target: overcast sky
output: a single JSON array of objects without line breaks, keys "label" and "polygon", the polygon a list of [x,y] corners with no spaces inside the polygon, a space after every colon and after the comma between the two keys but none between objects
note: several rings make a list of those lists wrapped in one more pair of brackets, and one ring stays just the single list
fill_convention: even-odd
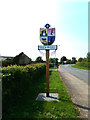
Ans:
[{"label": "overcast sky", "polygon": [[55,26],[56,32],[56,37],[55,41],[52,45],[58,45],[58,49],[56,52],[52,51],[50,51],[50,57],[56,57],[60,59],[62,56],[66,56],[69,60],[70,59],[75,56],[78,60],[79,57],[86,57],[86,55],[88,51],[88,0],[60,0],[9,0],[1,0],[0,3],[0,54],[3,56],[15,56],[19,54],[21,52],[23,52],[33,60],[35,60],[37,56],[42,56],[43,59],[45,59],[45,51],[38,51],[38,45],[43,45],[40,41],[40,28],[43,28],[45,24],[49,23],[53,29]]}]

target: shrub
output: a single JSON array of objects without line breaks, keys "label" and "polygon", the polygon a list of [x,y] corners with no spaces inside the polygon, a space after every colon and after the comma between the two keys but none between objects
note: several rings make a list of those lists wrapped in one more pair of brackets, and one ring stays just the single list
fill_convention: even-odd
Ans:
[{"label": "shrub", "polygon": [[50,69],[52,67],[54,67],[54,63],[49,63],[49,65]]},{"label": "shrub", "polygon": [[90,61],[89,63],[88,59],[84,58],[83,60],[79,62],[79,60],[76,64],[79,66],[86,67],[90,68]]}]

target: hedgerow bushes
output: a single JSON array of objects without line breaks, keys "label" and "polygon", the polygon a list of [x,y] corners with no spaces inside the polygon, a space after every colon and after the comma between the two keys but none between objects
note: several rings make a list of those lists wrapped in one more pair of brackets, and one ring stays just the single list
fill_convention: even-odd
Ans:
[{"label": "hedgerow bushes", "polygon": [[49,63],[49,68],[54,67],[54,63]]},{"label": "hedgerow bushes", "polygon": [[13,66],[3,67],[2,70],[3,75],[2,80],[2,98],[3,108],[3,112],[6,112],[9,107],[18,103],[19,102],[21,102],[18,100],[21,100],[27,92],[30,86],[31,88],[33,84],[34,86],[35,81],[36,83],[40,77],[44,74],[45,74],[46,66],[47,65],[43,64],[39,63],[39,64],[32,65],[20,66],[15,65]]},{"label": "hedgerow bushes", "polygon": [[84,67],[90,68],[90,61],[86,58],[84,58],[80,63],[79,60],[76,64],[76,65]]}]

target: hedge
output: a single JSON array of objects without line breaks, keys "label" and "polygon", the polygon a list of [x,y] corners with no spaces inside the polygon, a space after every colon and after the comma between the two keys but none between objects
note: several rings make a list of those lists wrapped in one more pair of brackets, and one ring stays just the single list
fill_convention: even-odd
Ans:
[{"label": "hedge", "polygon": [[20,66],[16,66],[18,65],[3,67],[2,70],[3,75],[2,78],[2,96],[3,112],[6,112],[9,107],[18,103],[21,98],[24,97],[24,96],[29,88],[30,87],[32,87],[33,83],[37,82],[39,78],[40,77],[44,74],[45,74],[46,69],[46,65],[42,63],[42,64],[40,63],[38,64],[32,65]]},{"label": "hedge", "polygon": [[90,62],[86,61],[87,62],[83,61],[81,62],[77,62],[76,65],[84,67],[86,67],[90,68]]},{"label": "hedge", "polygon": [[54,63],[49,63],[49,68],[52,67],[54,67]]}]

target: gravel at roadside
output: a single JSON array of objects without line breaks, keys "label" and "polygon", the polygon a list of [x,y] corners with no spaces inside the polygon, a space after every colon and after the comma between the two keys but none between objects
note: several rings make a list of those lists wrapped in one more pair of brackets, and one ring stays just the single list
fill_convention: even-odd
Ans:
[{"label": "gravel at roadside", "polygon": [[[81,117],[84,118],[88,118],[88,113],[90,112],[90,108],[88,106],[88,84],[84,82],[84,81],[69,73],[65,71],[61,68],[58,69],[61,79],[62,79],[64,83],[67,88],[68,91],[70,95],[72,100],[74,103],[78,108],[80,112]],[[88,119],[89,120],[90,118]]]}]

